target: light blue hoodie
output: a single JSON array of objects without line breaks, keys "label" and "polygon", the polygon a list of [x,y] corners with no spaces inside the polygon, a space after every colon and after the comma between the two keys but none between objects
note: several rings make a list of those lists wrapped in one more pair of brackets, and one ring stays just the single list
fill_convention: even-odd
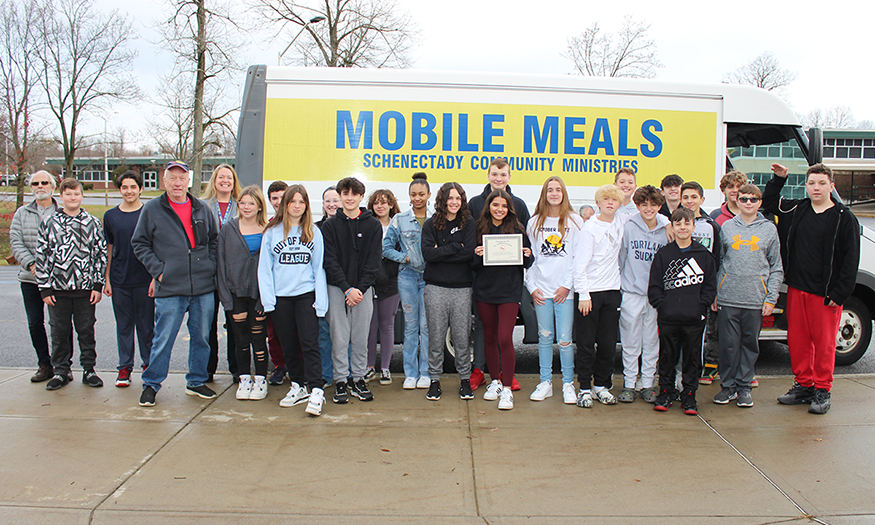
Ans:
[{"label": "light blue hoodie", "polygon": [[277,297],[293,297],[309,292],[315,291],[315,300],[314,307],[318,317],[324,317],[328,308],[327,281],[323,265],[324,247],[323,238],[320,230],[314,226],[313,240],[305,245],[300,242],[300,227],[291,227],[288,236],[283,236],[283,228],[281,224],[266,230],[263,235],[258,268],[259,291],[265,312],[274,311]]},{"label": "light blue hoodie", "polygon": [[651,231],[646,224],[639,213],[635,213],[626,224],[619,256],[619,262],[621,277],[621,290],[624,292],[647,296],[650,276],[650,269],[655,253],[662,247],[668,243],[665,227],[670,222],[664,215],[656,214],[657,226]]}]

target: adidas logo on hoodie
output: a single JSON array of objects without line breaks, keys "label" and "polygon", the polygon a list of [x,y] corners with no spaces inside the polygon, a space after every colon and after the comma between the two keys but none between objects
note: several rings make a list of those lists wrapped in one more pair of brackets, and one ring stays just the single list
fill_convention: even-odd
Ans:
[{"label": "adidas logo on hoodie", "polygon": [[672,261],[664,275],[664,289],[667,290],[688,286],[692,286],[702,284],[704,280],[704,272],[693,257]]}]

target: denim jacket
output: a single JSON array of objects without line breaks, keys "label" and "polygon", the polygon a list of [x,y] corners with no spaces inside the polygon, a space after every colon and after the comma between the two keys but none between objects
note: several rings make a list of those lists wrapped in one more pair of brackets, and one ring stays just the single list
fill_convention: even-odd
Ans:
[{"label": "denim jacket", "polygon": [[[394,216],[383,239],[383,257],[397,262],[402,266],[420,273],[424,272],[425,264],[421,249],[421,227],[412,209]],[[426,219],[432,216],[432,210],[426,209]],[[400,251],[395,249],[396,243],[400,244]],[[410,262],[405,262],[408,256]]]}]

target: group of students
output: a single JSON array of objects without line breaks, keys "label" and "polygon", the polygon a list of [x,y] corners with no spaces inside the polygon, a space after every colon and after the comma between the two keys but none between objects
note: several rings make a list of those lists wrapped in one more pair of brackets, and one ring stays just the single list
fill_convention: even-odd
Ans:
[{"label": "group of students", "polygon": [[[779,401],[786,404],[808,403],[813,414],[829,410],[834,342],[842,302],[849,297],[859,256],[859,239],[852,235],[856,218],[828,195],[834,181],[828,167],[816,164],[807,173],[809,198],[797,202],[779,198],[787,169],[775,163],[765,195],[740,172],[730,172],[720,183],[727,200],[715,213],[716,221],[701,210],[705,194],[700,184],[669,175],[660,186],[637,187],[635,171],[621,168],[613,183],[595,191],[597,214],[574,213],[562,178],[553,175],[545,181],[531,218],[524,202],[510,193],[510,167],[505,159],[495,158],[488,169],[489,184],[469,201],[461,184],[447,181],[437,192],[433,211],[428,205],[432,193],[425,173],[414,174],[409,190],[411,209],[402,213],[391,190],[374,190],[364,208],[365,184],[352,177],[345,178],[323,192],[323,219],[314,223],[305,186],[271,183],[266,200],[258,186],[241,188],[232,166],[221,166],[212,173],[210,206],[220,226],[216,264],[217,299],[226,311],[233,338],[238,400],[264,400],[268,383],[281,384],[287,374],[292,385],[280,404],[284,408],[306,403],[306,413],[321,415],[328,385],[334,383],[333,403],[375,399],[367,383],[378,376],[382,385],[392,384],[389,367],[394,341],[394,317],[400,303],[406,320],[403,349],[404,389],[426,388],[429,401],[441,399],[444,334],[450,329],[461,399],[470,399],[486,379],[472,364],[469,336],[474,309],[489,378],[483,397],[504,410],[513,409],[516,388],[513,329],[524,292],[532,296],[537,321],[540,380],[529,399],[539,402],[553,396],[553,343],[558,342],[563,402],[585,408],[643,399],[662,412],[680,399],[685,414],[697,415],[696,390],[719,376],[722,387],[713,402],[749,407],[762,317],[771,315],[787,271],[790,350],[797,382]],[[130,247],[137,225],[142,179],[130,171],[117,180],[124,202],[106,214],[104,225],[81,209],[82,186],[72,178],[60,183],[61,208],[40,222],[38,255],[32,269],[46,303],[52,306],[53,375],[46,385],[51,391],[69,382],[71,318],[79,335],[85,384],[102,386],[94,371],[93,310],[103,291],[113,299],[119,334],[119,386],[129,385],[136,323],[144,369],[149,366],[151,329],[143,320],[156,284]],[[494,264],[483,256],[490,235],[515,235],[521,253],[516,264]],[[622,342],[624,386],[618,397],[611,392],[617,339]],[[790,224],[783,247],[775,223],[759,213],[761,204]],[[702,345],[707,325],[709,344],[717,343],[717,355],[703,360]],[[273,204],[275,216],[268,222],[266,203]],[[268,379],[268,354],[276,367]]]}]

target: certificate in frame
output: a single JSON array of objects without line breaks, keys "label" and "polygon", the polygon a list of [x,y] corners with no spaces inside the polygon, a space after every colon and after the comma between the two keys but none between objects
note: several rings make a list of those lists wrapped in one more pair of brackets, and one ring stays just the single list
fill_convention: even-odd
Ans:
[{"label": "certificate in frame", "polygon": [[484,266],[523,265],[523,241],[522,234],[486,234],[482,236],[484,249],[483,256],[483,262]]}]

